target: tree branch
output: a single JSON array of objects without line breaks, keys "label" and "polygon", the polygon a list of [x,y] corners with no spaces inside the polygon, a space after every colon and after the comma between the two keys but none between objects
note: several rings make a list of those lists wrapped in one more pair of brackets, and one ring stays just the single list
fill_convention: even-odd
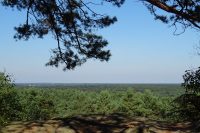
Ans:
[{"label": "tree branch", "polygon": [[180,11],[175,8],[174,6],[170,6],[165,3],[164,3],[159,0],[144,0],[147,2],[167,12],[172,13],[181,17],[188,21],[194,26],[199,29],[200,29],[200,26],[196,23],[200,23],[200,19],[198,15],[199,14],[190,14],[186,12],[183,12],[183,10],[180,10]]}]

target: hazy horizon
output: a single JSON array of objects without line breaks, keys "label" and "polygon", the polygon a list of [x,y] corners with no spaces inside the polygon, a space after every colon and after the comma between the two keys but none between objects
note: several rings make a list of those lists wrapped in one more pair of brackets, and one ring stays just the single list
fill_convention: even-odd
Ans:
[{"label": "hazy horizon", "polygon": [[33,83],[29,82],[31,83],[27,82],[22,83],[24,82],[13,82],[16,84],[78,84],[76,85],[80,84],[84,84],[82,85],[86,84],[90,84],[93,85],[93,84],[97,85],[100,84],[98,85],[108,84],[109,86],[109,84],[112,85],[112,84],[115,85],[119,85],[117,84],[121,85],[125,84],[123,85],[130,85],[128,84],[132,85],[145,84],[143,85],[147,84],[145,85],[151,84],[155,84],[153,85],[159,84],[157,85],[162,84],[169,84],[169,85],[173,84],[171,85],[176,84],[182,84],[180,83],[111,83],[107,82],[107,83],[106,82],[98,83],[80,83],[76,82],[72,83],[68,83],[60,82],[61,83],[57,82],[31,82]]}]

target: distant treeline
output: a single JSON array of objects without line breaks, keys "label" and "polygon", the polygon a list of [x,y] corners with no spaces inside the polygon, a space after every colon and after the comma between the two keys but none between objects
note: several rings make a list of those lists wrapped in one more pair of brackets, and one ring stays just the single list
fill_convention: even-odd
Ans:
[{"label": "distant treeline", "polygon": [[143,92],[144,90],[148,89],[150,90],[157,95],[168,96],[179,96],[179,95],[184,93],[184,88],[180,86],[182,85],[180,84],[112,84],[94,83],[76,83],[72,84],[58,83],[16,83],[16,88],[42,88],[47,89],[45,88],[56,89],[54,88],[61,89],[76,89],[85,90],[96,91],[105,90],[122,91],[128,89],[133,89],[137,91]]}]

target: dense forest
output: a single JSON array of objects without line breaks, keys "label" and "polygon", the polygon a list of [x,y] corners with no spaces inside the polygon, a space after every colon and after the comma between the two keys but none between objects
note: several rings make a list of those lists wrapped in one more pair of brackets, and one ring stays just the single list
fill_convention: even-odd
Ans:
[{"label": "dense forest", "polygon": [[79,87],[74,86],[72,87],[50,87],[46,86],[40,87],[31,87],[21,85],[15,86],[9,76],[1,72],[0,79],[0,114],[1,112],[0,120],[1,126],[5,125],[12,121],[22,121],[45,120],[57,118],[61,118],[70,117],[78,115],[85,115],[100,114],[107,115],[117,113],[125,114],[131,117],[143,117],[151,119],[172,122],[178,122],[188,120],[198,120],[200,115],[196,112],[191,112],[195,110],[193,110],[187,113],[191,115],[186,115],[187,109],[182,107],[179,101],[181,95],[183,94],[184,90],[180,85],[148,85],[136,84],[134,89],[133,85],[96,85],[100,87],[95,88],[95,85],[79,85]]}]

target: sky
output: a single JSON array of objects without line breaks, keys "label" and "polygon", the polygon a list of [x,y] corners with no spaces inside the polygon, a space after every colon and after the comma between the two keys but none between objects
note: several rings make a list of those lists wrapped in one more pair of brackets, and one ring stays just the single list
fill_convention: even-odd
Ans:
[{"label": "sky", "polygon": [[1,18],[0,25],[0,71],[5,71],[10,74],[16,83],[179,83],[183,82],[182,76],[187,69],[197,68],[200,63],[200,56],[198,56],[195,47],[199,45],[199,33],[193,29],[188,29],[182,34],[178,36],[173,36],[174,28],[155,20],[143,4],[139,2],[127,0],[127,1],[120,9],[112,6],[105,6],[94,9],[101,12],[118,17],[118,22],[108,28],[99,30],[98,33],[108,40],[109,46],[106,48],[111,50],[112,55],[109,62],[102,62],[92,59],[87,62],[82,66],[70,71],[63,71],[62,65],[58,68],[52,67],[46,67],[45,64],[49,60],[51,53],[50,54],[51,49],[56,48],[56,41],[50,36],[45,37],[47,38],[41,39],[33,38],[28,41],[22,41],[24,40],[17,41],[13,39],[13,35],[15,34],[14,27],[25,21],[25,15],[15,10],[14,10],[0,6],[0,14]]}]

